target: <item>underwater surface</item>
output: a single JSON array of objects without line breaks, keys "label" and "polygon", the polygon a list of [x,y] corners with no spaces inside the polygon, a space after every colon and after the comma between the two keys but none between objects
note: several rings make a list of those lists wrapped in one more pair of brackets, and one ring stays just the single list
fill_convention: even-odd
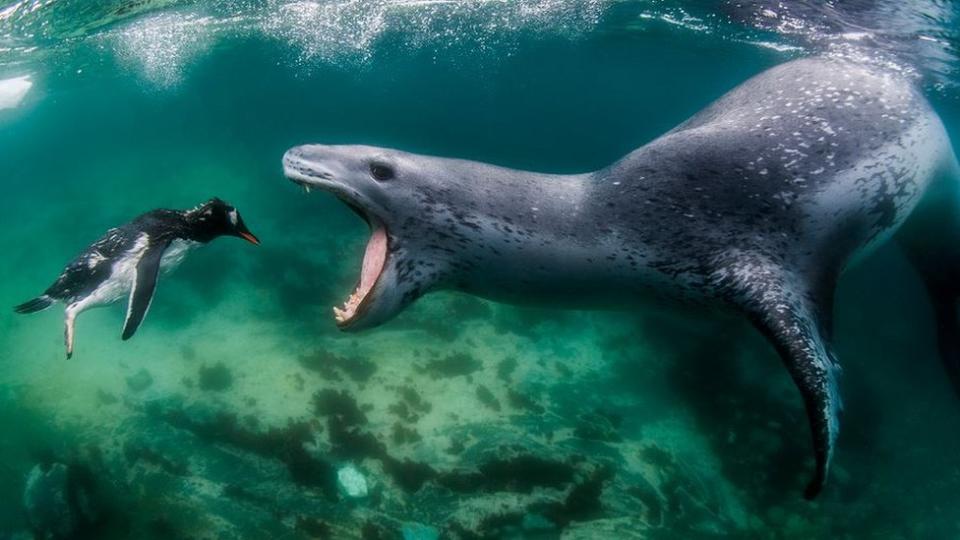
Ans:
[{"label": "underwater surface", "polygon": [[[539,0],[281,0],[201,2],[170,0],[24,0],[0,5],[0,304],[10,307],[0,319],[0,538],[394,538],[758,538],[960,538],[960,405],[937,359],[933,321],[922,284],[895,247],[885,247],[844,275],[837,298],[836,353],[843,366],[844,419],[829,484],[813,503],[801,497],[813,463],[802,399],[773,350],[745,321],[694,308],[654,304],[621,313],[507,306],[452,292],[430,294],[382,327],[359,333],[340,333],[329,310],[354,286],[368,231],[351,210],[328,194],[305,195],[282,174],[281,157],[290,146],[311,142],[368,144],[546,172],[571,173],[601,168],[681,122],[742,81],[776,64],[815,53],[851,58],[907,73],[924,90],[956,141],[960,138],[960,6],[947,0],[838,2]],[[134,339],[120,341],[125,302],[80,316],[74,358],[64,359],[62,307],[23,317],[11,308],[43,291],[71,258],[109,229],[153,208],[191,208],[215,195],[235,204],[262,246],[226,237],[193,252],[176,272],[161,279],[150,313]]]}]

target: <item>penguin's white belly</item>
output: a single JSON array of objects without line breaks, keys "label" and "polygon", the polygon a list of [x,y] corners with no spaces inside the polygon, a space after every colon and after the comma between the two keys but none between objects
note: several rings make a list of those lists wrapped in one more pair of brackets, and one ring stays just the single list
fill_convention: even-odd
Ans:
[{"label": "penguin's white belly", "polygon": [[110,277],[105,280],[89,295],[78,303],[78,311],[111,304],[128,297],[136,276],[136,267],[141,257],[137,254],[129,254],[113,264]]},{"label": "penguin's white belly", "polygon": [[[111,274],[101,285],[79,303],[79,311],[95,307],[108,305],[128,298],[137,275],[137,266],[147,248],[147,241],[146,237],[141,237],[134,246],[121,258],[113,263]],[[168,273],[176,268],[184,259],[188,252],[200,243],[190,241],[175,239],[165,251],[160,264],[162,273]]]},{"label": "penguin's white belly", "polygon": [[189,252],[200,245],[200,243],[188,240],[174,239],[164,253],[160,265],[162,273],[168,273],[172,271],[181,264]]}]

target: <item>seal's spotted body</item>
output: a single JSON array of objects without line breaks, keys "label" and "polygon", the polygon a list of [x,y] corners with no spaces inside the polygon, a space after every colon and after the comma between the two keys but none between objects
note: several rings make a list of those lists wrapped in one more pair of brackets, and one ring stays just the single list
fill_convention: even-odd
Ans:
[{"label": "seal's spotted body", "polygon": [[[389,239],[376,255],[377,265],[364,264],[364,276],[346,311],[337,311],[342,328],[357,329],[381,324],[429,289],[452,288],[511,302],[545,301],[559,305],[631,305],[652,294],[727,305],[745,314],[777,348],[804,397],[813,432],[818,469],[806,495],[816,496],[825,480],[838,427],[837,367],[829,350],[833,290],[843,268],[904,226],[901,239],[938,299],[941,348],[952,377],[960,373],[960,349],[954,305],[958,291],[953,278],[960,263],[956,161],[942,125],[923,97],[904,79],[853,64],[809,58],[778,66],[744,83],[683,124],[604,169],[583,175],[550,175],[517,171],[474,162],[428,157],[372,147],[307,145],[289,150],[284,160],[286,175],[302,186],[332,191],[365,216],[376,233]],[[935,223],[946,223],[946,232],[928,234]]]}]

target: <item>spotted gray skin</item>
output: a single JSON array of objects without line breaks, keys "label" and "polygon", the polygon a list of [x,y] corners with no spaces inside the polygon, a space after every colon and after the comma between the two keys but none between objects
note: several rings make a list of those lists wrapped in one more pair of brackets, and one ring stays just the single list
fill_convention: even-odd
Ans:
[{"label": "spotted gray skin", "polygon": [[428,290],[454,289],[510,303],[545,302],[561,306],[634,307],[652,295],[727,306],[748,317],[776,348],[803,397],[812,432],[817,468],[805,494],[812,499],[822,490],[831,461],[841,406],[837,388],[838,366],[831,351],[833,294],[840,273],[852,262],[895,234],[923,275],[937,307],[941,353],[952,379],[959,380],[960,352],[956,315],[960,261],[957,163],[942,123],[920,93],[899,76],[840,61],[815,58],[789,62],[751,78],[681,125],[604,169],[584,174],[556,175],[518,171],[475,162],[422,156],[375,147],[306,145],[290,149],[284,157],[285,174],[296,183],[332,192],[388,231],[389,256],[384,270],[357,317],[344,326],[351,331],[382,324]]}]

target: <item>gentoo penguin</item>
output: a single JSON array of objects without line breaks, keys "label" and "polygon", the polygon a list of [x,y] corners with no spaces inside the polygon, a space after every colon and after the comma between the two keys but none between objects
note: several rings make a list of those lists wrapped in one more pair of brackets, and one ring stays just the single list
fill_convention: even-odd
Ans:
[{"label": "gentoo penguin", "polygon": [[182,261],[188,250],[224,235],[237,236],[259,246],[259,240],[246,227],[236,208],[216,197],[199,206],[185,211],[162,209],[152,210],[119,227],[111,229],[69,263],[56,281],[40,296],[15,307],[16,313],[32,313],[45,310],[58,301],[65,303],[65,341],[67,359],[73,354],[75,320],[78,314],[88,309],[113,303],[128,295],[128,305],[122,335],[123,341],[132,337],[143,320],[151,304],[160,270],[170,271]]}]

